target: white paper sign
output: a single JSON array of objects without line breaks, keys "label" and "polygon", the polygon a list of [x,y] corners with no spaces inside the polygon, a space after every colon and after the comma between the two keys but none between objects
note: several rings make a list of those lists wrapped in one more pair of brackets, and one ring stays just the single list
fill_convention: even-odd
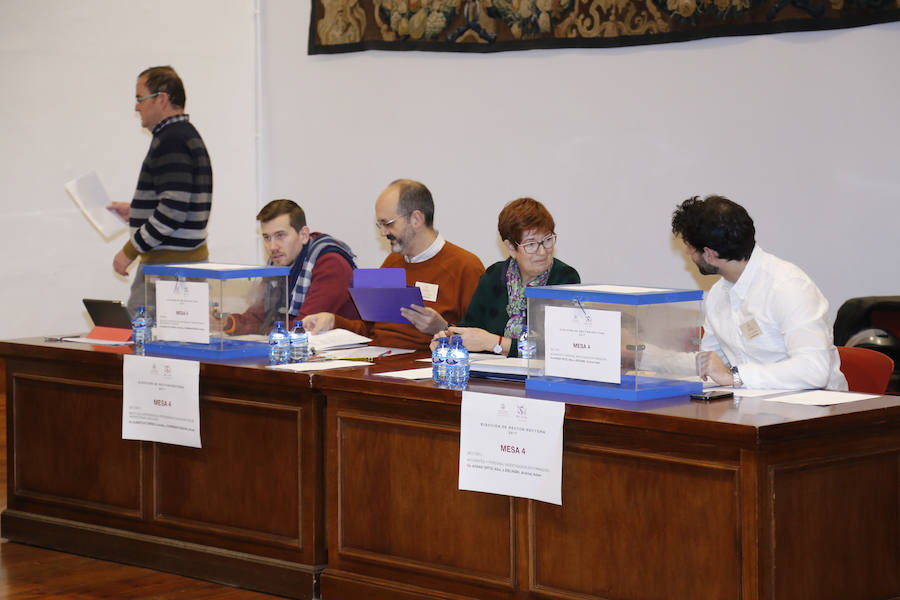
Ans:
[{"label": "white paper sign", "polygon": [[621,313],[617,311],[547,306],[545,310],[544,336],[545,340],[545,375],[621,384]]},{"label": "white paper sign", "polygon": [[199,362],[145,356],[123,355],[123,410],[122,439],[135,439],[201,448],[199,406]]},{"label": "white paper sign", "polygon": [[459,489],[523,497],[561,505],[563,426],[565,403],[465,391],[462,395],[460,444]]},{"label": "white paper sign", "polygon": [[157,280],[156,285],[156,305],[157,321],[154,333],[156,339],[164,341],[176,341],[209,344],[209,288],[208,283],[165,280]]}]

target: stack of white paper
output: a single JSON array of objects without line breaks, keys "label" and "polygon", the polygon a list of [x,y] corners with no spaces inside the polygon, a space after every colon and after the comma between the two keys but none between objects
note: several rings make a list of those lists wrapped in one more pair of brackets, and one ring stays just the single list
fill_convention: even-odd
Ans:
[{"label": "stack of white paper", "polygon": [[344,348],[349,348],[366,344],[372,341],[371,339],[354,333],[344,329],[337,328],[323,333],[309,335],[309,346],[317,353]]}]

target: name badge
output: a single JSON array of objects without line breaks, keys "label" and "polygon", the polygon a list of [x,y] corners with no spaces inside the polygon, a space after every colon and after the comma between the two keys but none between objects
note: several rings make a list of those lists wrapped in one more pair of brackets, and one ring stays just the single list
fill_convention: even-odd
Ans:
[{"label": "name badge", "polygon": [[438,294],[439,285],[435,284],[417,281],[414,285],[421,290],[422,296],[424,301],[432,302],[436,302]]},{"label": "name badge", "polygon": [[755,320],[751,318],[750,320],[740,325],[740,329],[742,334],[745,339],[750,340],[762,334],[762,332],[759,326]]}]

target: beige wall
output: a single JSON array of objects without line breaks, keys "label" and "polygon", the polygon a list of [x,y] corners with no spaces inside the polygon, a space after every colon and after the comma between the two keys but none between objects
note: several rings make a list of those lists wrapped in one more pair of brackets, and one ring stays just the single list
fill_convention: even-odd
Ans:
[{"label": "beige wall", "polygon": [[[79,301],[84,296],[125,298],[129,284],[113,275],[110,264],[123,239],[104,242],[77,211],[62,184],[95,169],[115,199],[129,200],[149,138],[132,112],[134,75],[149,64],[172,63],[183,75],[189,92],[188,109],[210,148],[215,172],[215,195],[210,244],[213,260],[254,263],[261,259],[253,216],[259,204],[273,197],[291,197],[305,206],[311,225],[346,240],[360,256],[360,266],[378,266],[387,250],[373,228],[372,204],[381,187],[396,177],[418,178],[430,186],[437,200],[436,224],[446,237],[478,253],[486,264],[503,258],[496,236],[496,216],[505,201],[527,194],[546,202],[557,220],[560,257],[579,269],[585,281],[709,288],[713,278],[697,278],[669,236],[669,217],[676,203],[693,194],[722,193],[745,205],[755,219],[761,245],[809,271],[832,303],[832,313],[849,296],[899,293],[900,273],[895,230],[900,218],[900,117],[900,72],[892,62],[900,53],[900,23],[837,31],[721,39],[624,49],[535,51],[480,55],[375,52],[315,57],[306,55],[309,3],[292,0],[164,0],[151,8],[98,0],[5,2],[0,27],[0,69],[4,82],[0,144],[0,253],[0,338],[80,331],[88,326]],[[255,7],[261,7],[261,130],[255,126]],[[257,171],[255,146],[262,143],[262,168]]]}]

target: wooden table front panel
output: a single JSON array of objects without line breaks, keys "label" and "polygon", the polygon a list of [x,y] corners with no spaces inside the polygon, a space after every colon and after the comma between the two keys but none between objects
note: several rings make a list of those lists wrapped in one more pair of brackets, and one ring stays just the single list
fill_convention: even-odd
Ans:
[{"label": "wooden table front panel", "polygon": [[[116,517],[140,519],[142,515],[142,469],[144,462],[140,441],[122,440],[122,385],[15,371],[15,363],[10,364],[12,377],[7,404],[14,434],[9,438],[13,446],[9,456],[14,459],[9,472],[10,487],[9,506],[14,508],[24,499],[69,509]],[[58,516],[68,516],[69,512],[62,510]]]},{"label": "wooden table front panel", "polygon": [[429,578],[444,578],[449,585],[512,590],[514,582],[516,500],[510,497],[458,490],[459,407],[440,406],[424,407],[380,397],[366,397],[364,412],[353,398],[338,394],[329,398],[329,496],[336,511],[328,515],[336,543],[329,546],[329,564],[339,569],[347,563],[372,575],[415,584]]},{"label": "wooden table front panel", "polygon": [[645,598],[650,599],[687,598],[698,600],[741,597],[739,474],[738,465],[718,464],[646,451],[638,452],[593,444],[567,443],[564,450],[562,506],[529,501],[531,527],[528,535],[533,581],[529,589],[569,598]]},{"label": "wooden table front panel", "polygon": [[122,357],[52,349],[44,359],[34,348],[35,357],[7,358],[8,461],[8,518],[64,519],[68,522],[104,527],[127,537],[132,532],[301,565],[311,573],[325,563],[324,514],[324,398],[300,381],[306,376],[219,365],[201,365],[200,398],[201,449],[122,439]]},{"label": "wooden table front panel", "polygon": [[197,530],[217,530],[232,537],[301,551],[303,538],[300,525],[301,469],[302,446],[301,431],[306,412],[296,407],[205,397],[201,409],[203,449],[154,443],[154,513],[152,517],[155,522]]},{"label": "wooden table front panel", "polygon": [[843,457],[794,461],[772,466],[769,470],[769,482],[772,498],[771,513],[767,521],[771,526],[773,543],[767,550],[771,556],[772,571],[768,579],[773,585],[769,596],[773,600],[789,600],[797,598],[813,598],[817,600],[860,600],[891,599],[900,597],[900,455],[896,448],[898,439],[896,431],[891,438],[883,441],[890,446],[878,451],[870,442]]}]

